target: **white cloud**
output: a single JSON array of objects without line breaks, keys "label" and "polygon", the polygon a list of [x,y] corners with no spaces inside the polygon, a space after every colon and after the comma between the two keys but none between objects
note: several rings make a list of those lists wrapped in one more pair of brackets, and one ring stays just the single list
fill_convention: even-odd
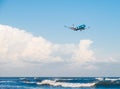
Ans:
[{"label": "white cloud", "polygon": [[39,62],[43,63],[60,62],[77,62],[82,63],[90,61],[93,59],[94,59],[94,52],[88,47],[91,45],[92,41],[90,40],[81,40],[79,44],[56,44],[52,43],[49,41],[41,37],[39,37],[32,35],[32,34],[20,29],[11,27],[6,25],[0,25],[0,61],[1,63],[8,62],[12,62],[16,63],[25,61],[28,62]]},{"label": "white cloud", "polygon": [[[28,75],[35,75],[40,76],[40,74],[45,76],[45,75],[49,76],[49,74],[59,76],[65,75],[68,76],[68,72],[70,74],[69,76],[73,75],[74,76],[80,76],[80,74],[84,76],[85,75],[90,73],[87,72],[96,73],[96,75],[98,71],[104,68],[101,68],[104,64],[109,63],[107,64],[113,63],[117,63],[120,57],[116,58],[111,55],[111,57],[107,57],[102,55],[99,57],[99,55],[95,54],[91,47],[92,41],[88,39],[82,40],[77,44],[72,43],[72,44],[67,43],[63,44],[61,44],[53,43],[40,36],[35,36],[32,34],[23,30],[9,26],[5,25],[0,25],[0,69],[1,71],[0,76],[8,76],[12,75],[14,76],[19,75],[17,76],[21,75],[25,76],[25,72],[27,76]],[[16,74],[14,73],[15,71],[16,73]]]},{"label": "white cloud", "polygon": [[113,56],[109,57],[105,56],[106,57],[99,57],[98,60],[94,61],[97,63],[115,63],[119,62],[119,57],[111,57]]},{"label": "white cloud", "polygon": [[92,42],[91,40],[81,40],[79,44],[76,48],[73,56],[73,59],[78,62],[88,62],[94,59],[94,52],[90,49],[89,49]]}]

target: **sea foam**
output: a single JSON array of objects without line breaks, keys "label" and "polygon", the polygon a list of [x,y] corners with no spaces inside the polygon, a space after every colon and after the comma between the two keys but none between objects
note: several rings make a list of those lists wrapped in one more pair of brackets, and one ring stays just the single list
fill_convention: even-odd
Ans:
[{"label": "sea foam", "polygon": [[69,87],[91,87],[95,85],[97,83],[71,83],[61,82],[57,82],[53,80],[44,80],[41,82],[37,82],[38,85],[45,85],[56,86]]}]

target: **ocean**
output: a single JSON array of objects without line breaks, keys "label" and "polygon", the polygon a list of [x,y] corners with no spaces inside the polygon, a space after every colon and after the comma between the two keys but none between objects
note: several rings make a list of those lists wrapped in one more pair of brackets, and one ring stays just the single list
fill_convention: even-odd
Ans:
[{"label": "ocean", "polygon": [[120,78],[118,77],[0,77],[0,89],[120,89]]}]

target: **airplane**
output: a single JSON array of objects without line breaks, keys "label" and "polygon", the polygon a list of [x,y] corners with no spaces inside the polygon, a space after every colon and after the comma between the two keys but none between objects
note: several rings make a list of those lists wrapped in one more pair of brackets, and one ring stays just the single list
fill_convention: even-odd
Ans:
[{"label": "airplane", "polygon": [[76,27],[75,28],[74,24],[70,27],[69,27],[65,25],[64,27],[68,28],[72,30],[76,31],[80,30],[81,31],[89,28],[88,26],[86,29],[86,25],[84,24],[80,25]]}]

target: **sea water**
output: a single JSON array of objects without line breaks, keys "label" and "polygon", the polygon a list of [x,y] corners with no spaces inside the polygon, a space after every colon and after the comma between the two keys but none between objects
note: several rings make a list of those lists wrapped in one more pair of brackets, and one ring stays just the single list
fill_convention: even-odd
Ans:
[{"label": "sea water", "polygon": [[120,78],[118,77],[0,77],[0,89],[120,89]]}]

